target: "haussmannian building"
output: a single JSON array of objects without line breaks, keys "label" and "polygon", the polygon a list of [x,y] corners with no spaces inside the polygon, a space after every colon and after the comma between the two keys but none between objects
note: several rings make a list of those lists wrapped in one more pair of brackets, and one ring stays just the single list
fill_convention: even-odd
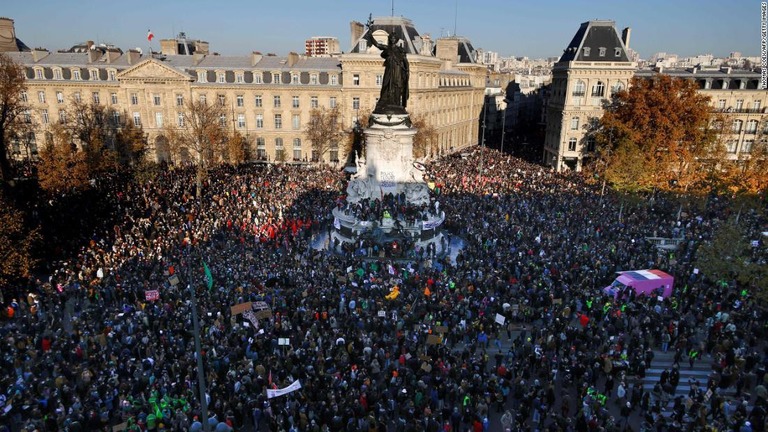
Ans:
[{"label": "haussmannian building", "polygon": [[544,165],[553,167],[558,171],[566,167],[575,170],[581,170],[583,147],[591,148],[595,144],[586,133],[584,126],[593,117],[600,117],[603,111],[602,103],[614,93],[628,86],[636,70],[636,63],[630,61],[627,52],[629,30],[624,31],[624,41],[616,31],[614,21],[596,20],[583,23],[558,61],[553,66],[552,81],[548,104],[543,161]]},{"label": "haussmannian building", "polygon": [[708,96],[713,113],[720,113],[727,123],[725,130],[729,132],[724,141],[728,158],[733,160],[742,159],[750,154],[755,145],[768,145],[768,118],[766,109],[768,105],[768,90],[759,88],[760,73],[728,67],[706,67],[698,66],[682,69],[666,69],[662,67],[651,69],[637,69],[637,64],[628,57],[630,29],[625,29],[620,38],[613,21],[598,20],[583,23],[553,69],[553,79],[547,107],[543,164],[559,171],[565,169],[581,170],[584,159],[594,149],[594,142],[587,133],[585,126],[591,119],[602,116],[604,103],[617,91],[628,87],[633,77],[649,78],[660,73],[679,78],[693,80],[698,84],[700,94]]},{"label": "haussmannian building", "polygon": [[179,39],[164,41],[163,53],[149,55],[133,50],[123,52],[117,48],[89,49],[82,52],[53,52],[43,49],[5,53],[24,67],[27,87],[24,97],[30,106],[29,116],[39,126],[32,142],[37,146],[52,124],[76,114],[68,111],[72,100],[91,101],[111,107],[125,121],[140,125],[148,136],[150,145],[149,157],[158,161],[183,162],[190,159],[189,153],[172,154],[162,129],[169,127],[184,127],[182,112],[186,101],[203,99],[225,105],[227,113],[226,124],[246,137],[256,160],[344,162],[346,158],[341,142],[325,154],[315,154],[304,133],[312,109],[338,107],[342,114],[343,128],[351,129],[360,115],[372,111],[379,95],[384,69],[379,50],[366,44],[365,32],[372,31],[377,40],[385,40],[388,32],[395,32],[403,40],[410,66],[410,96],[407,109],[413,115],[423,116],[437,131],[436,149],[430,153],[433,157],[478,144],[479,115],[482,111],[486,68],[477,62],[471,45],[463,38],[440,39],[433,45],[428,36],[421,37],[409,19],[394,17],[375,18],[370,30],[355,22],[351,24],[353,47],[348,53],[335,57],[309,57],[292,53],[285,57],[265,55],[255,52],[249,55],[233,56],[211,55],[206,42],[183,43],[187,54],[179,53]]}]

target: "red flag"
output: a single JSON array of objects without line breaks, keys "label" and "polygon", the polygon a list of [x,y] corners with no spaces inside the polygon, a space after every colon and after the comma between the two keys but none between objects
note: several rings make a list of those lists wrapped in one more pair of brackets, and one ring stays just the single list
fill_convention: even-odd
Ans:
[{"label": "red flag", "polygon": [[148,30],[148,33],[147,38],[150,43],[154,37],[154,35],[151,30]]},{"label": "red flag", "polygon": [[271,368],[268,377],[268,386],[272,389],[276,389],[277,387],[272,381],[272,375]]}]

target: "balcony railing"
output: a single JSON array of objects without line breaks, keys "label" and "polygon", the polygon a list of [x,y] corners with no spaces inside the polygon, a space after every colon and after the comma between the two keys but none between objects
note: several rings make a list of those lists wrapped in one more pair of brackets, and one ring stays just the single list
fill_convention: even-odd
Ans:
[{"label": "balcony railing", "polygon": [[586,93],[584,91],[578,92],[579,91],[574,91],[572,94],[572,96],[577,97],[581,97],[585,96]]},{"label": "balcony railing", "polygon": [[715,112],[736,113],[766,113],[766,107],[756,108],[735,108],[729,107],[727,108],[717,108],[714,110]]}]

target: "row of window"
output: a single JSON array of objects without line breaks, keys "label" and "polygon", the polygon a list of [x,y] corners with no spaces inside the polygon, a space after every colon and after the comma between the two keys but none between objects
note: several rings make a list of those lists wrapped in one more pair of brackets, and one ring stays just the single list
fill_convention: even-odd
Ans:
[{"label": "row of window", "polygon": [[[757,133],[758,127],[758,121],[753,119],[746,122],[745,133],[752,134]],[[737,119],[732,122],[732,133],[740,133],[744,124],[743,120]],[[768,133],[768,121],[763,125],[764,133]]]},{"label": "row of window", "polygon": [[[56,91],[55,95],[57,103],[61,104],[65,102],[64,92]],[[38,91],[37,94],[38,98],[38,102],[43,104],[46,103],[46,95],[45,91]],[[100,92],[92,92],[91,98],[95,104],[99,104],[101,99],[100,98]],[[117,93],[110,93],[110,100],[112,104],[118,104],[118,98]],[[75,92],[73,95],[73,99],[77,102],[82,102],[81,92]],[[29,99],[27,92],[24,90],[21,94],[21,98],[22,102],[27,103]],[[136,105],[138,102],[138,96],[136,96]],[[159,99],[157,104],[155,105],[159,105]]]},{"label": "row of window", "polygon": [[[236,107],[245,107],[245,95],[236,95],[235,101]],[[152,94],[152,102],[154,106],[162,106],[162,98],[160,94]],[[139,93],[130,93],[130,105],[139,105]],[[291,107],[296,109],[300,108],[300,96],[292,96],[291,101]],[[262,95],[254,95],[254,106],[258,108],[263,107],[263,102]],[[273,106],[279,109],[282,105],[282,100],[280,94],[273,96]],[[310,96],[310,108],[319,108],[319,100],[318,96]],[[57,103],[65,103],[65,97],[63,91],[55,91]],[[181,94],[175,94],[176,106],[184,106],[184,96]],[[38,91],[38,103],[46,103],[46,95],[45,91]],[[98,105],[100,102],[100,92],[92,92],[92,101]],[[329,98],[329,107],[334,109],[337,105],[337,98],[333,96]],[[110,94],[110,100],[112,104],[118,104],[118,95],[114,92]],[[360,97],[353,97],[353,109],[359,109],[360,103]],[[222,105],[226,105],[226,99],[225,95],[217,95],[218,102]],[[27,92],[25,91],[21,93],[21,100],[26,103],[29,99]],[[81,96],[80,92],[74,92],[73,97],[76,102],[81,102]],[[206,99],[206,95],[201,95],[200,100],[204,102]]]},{"label": "row of window", "polygon": [[[607,48],[605,47],[599,47],[598,50],[598,56],[601,57],[605,57],[607,52]],[[583,47],[583,53],[584,57],[589,57],[591,54],[591,47]],[[619,58],[617,57],[621,57],[621,55],[622,51],[620,47],[615,47],[614,50],[614,57]]]},{"label": "row of window", "polygon": [[[208,70],[197,70],[197,83],[208,83]],[[215,83],[227,83],[227,71],[217,71]],[[241,84],[245,83],[245,72],[235,72],[234,77],[235,83]],[[271,72],[272,84],[282,84],[281,80],[282,72]],[[309,85],[319,85],[319,74],[309,74]],[[253,84],[263,84],[263,76],[259,73],[253,73]],[[291,73],[291,79],[290,83],[296,85],[300,84],[300,74],[296,73]],[[329,74],[330,85],[338,85],[338,74]],[[359,75],[354,75],[357,79],[357,85],[359,85]],[[379,86],[381,82],[377,80]]]},{"label": "row of window", "polygon": [[[591,93],[591,97],[605,97],[605,90],[606,86],[602,81],[598,81],[595,85],[592,86]],[[582,97],[586,95],[586,85],[584,81],[580,80],[575,83],[573,90],[572,96],[577,97]],[[611,89],[612,93],[615,93],[624,89],[624,84],[619,81]]]},{"label": "row of window", "polygon": [[[570,152],[576,151],[578,139],[573,137],[569,139],[568,144],[568,151],[572,151]],[[595,150],[595,142],[593,137],[587,137],[586,139],[587,151],[591,152]]]},{"label": "row of window", "polygon": [[[75,80],[78,81],[83,80],[80,68],[70,69],[71,75],[71,80]],[[100,81],[99,69],[88,69],[89,80],[96,81]],[[52,68],[53,80],[63,80],[63,69],[59,68]],[[34,69],[34,75],[36,80],[45,80],[44,69],[39,67]],[[116,77],[117,69],[109,69],[107,72],[107,81],[116,81]]]},{"label": "row of window", "polygon": [[[742,142],[741,149],[741,153],[746,154],[751,153],[754,145],[755,139],[747,139]],[[737,153],[738,147],[738,140],[728,140],[726,143],[726,151],[731,154]],[[574,137],[569,138],[568,145],[568,151],[574,152],[577,150],[577,146],[578,140]],[[594,151],[594,139],[588,137],[586,141],[587,145],[587,151]]]},{"label": "row of window", "polygon": [[[744,110],[744,99],[737,99],[734,107],[726,107],[726,99],[719,99],[717,105],[717,109],[722,110],[726,110],[729,108],[738,112]],[[754,112],[758,112],[761,110],[761,106],[762,100],[753,100],[751,110]]]}]

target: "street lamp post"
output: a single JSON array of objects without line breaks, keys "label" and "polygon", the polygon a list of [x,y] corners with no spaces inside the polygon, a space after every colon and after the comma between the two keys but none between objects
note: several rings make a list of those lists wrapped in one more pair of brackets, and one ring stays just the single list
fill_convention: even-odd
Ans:
[{"label": "street lamp post", "polygon": [[484,97],[484,105],[483,126],[481,141],[481,147],[480,170],[480,175],[484,174],[483,173],[483,166],[484,156],[485,140],[486,124],[487,116],[487,97]]},{"label": "street lamp post", "polygon": [[197,366],[198,384],[200,396],[201,410],[201,420],[204,432],[210,432],[210,427],[208,420],[208,415],[205,376],[204,372],[200,336],[200,329],[197,304],[196,293],[193,287],[192,278],[192,257],[190,254],[188,265],[188,288],[191,298],[193,328],[195,347],[195,353],[197,361]]},{"label": "street lamp post", "polygon": [[501,141],[500,150],[503,154],[504,151],[504,147],[505,129],[506,106],[506,103],[505,105],[502,116],[502,120]]}]

